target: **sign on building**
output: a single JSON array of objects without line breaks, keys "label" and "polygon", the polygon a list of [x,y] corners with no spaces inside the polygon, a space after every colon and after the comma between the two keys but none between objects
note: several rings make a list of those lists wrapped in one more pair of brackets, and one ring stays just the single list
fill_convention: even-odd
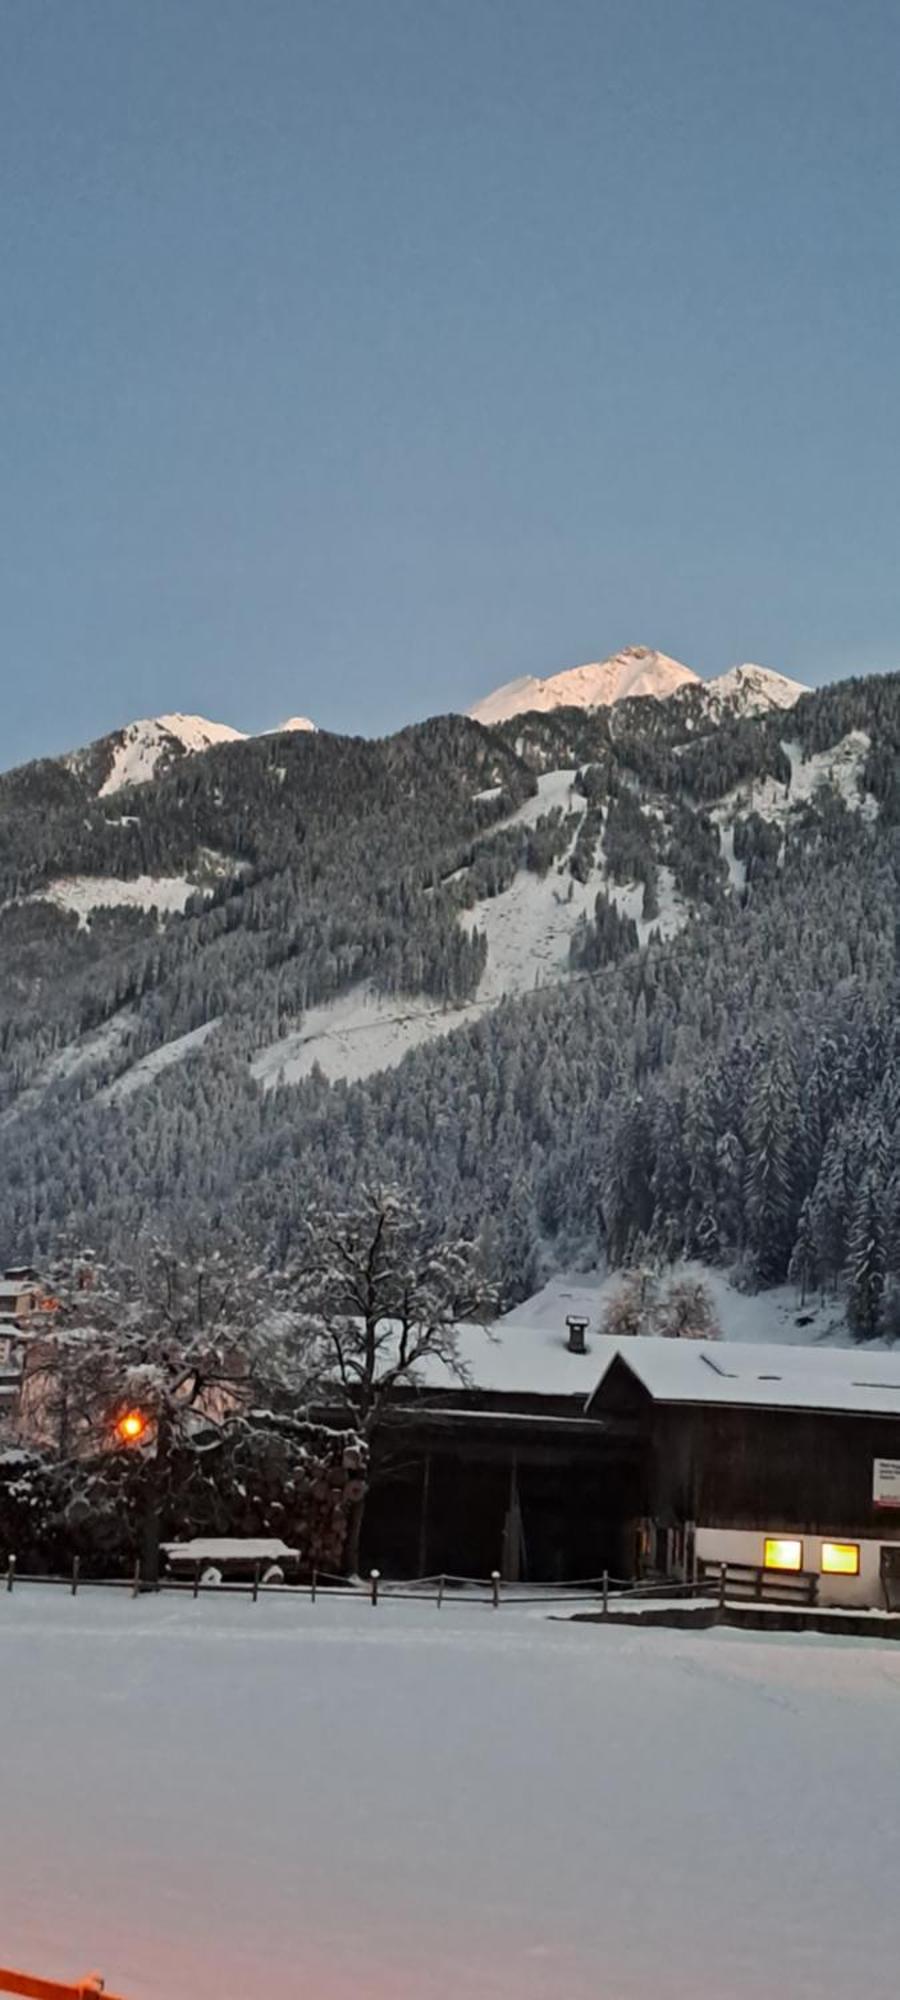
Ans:
[{"label": "sign on building", "polygon": [[876,1507],[900,1509],[900,1459],[878,1459],[873,1460],[873,1502]]}]

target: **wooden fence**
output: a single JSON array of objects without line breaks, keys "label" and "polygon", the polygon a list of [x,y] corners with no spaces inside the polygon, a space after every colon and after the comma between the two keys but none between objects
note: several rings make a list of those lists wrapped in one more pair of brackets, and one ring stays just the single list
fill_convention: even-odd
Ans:
[{"label": "wooden fence", "polygon": [[727,1599],[813,1606],[817,1605],[819,1580],[817,1572],[807,1571],[776,1571],[757,1565],[731,1561],[726,1562],[702,1557],[698,1565],[698,1583],[711,1593],[717,1584],[721,1601]]}]

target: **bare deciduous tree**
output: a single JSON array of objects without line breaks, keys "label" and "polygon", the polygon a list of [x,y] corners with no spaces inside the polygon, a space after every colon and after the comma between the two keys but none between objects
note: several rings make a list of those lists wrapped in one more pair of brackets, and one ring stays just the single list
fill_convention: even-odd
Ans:
[{"label": "bare deciduous tree", "polygon": [[[314,1358],[326,1392],[339,1400],[369,1446],[393,1400],[402,1389],[426,1388],[442,1380],[466,1381],[467,1373],[459,1342],[460,1322],[485,1322],[496,1309],[496,1292],[481,1274],[477,1245],[468,1238],[440,1239],[427,1230],[420,1208],[410,1197],[392,1189],[368,1189],[353,1210],[312,1216],[289,1286],[303,1351]],[[351,1522],[346,1563],[352,1573],[358,1568],[365,1496],[360,1497]]]}]

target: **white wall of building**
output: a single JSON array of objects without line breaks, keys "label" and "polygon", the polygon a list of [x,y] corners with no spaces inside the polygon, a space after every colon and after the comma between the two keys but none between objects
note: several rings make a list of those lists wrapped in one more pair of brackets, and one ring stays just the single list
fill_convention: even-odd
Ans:
[{"label": "white wall of building", "polygon": [[[887,1524],[880,1539],[863,1539],[850,1535],[824,1537],[818,1534],[801,1534],[774,1521],[765,1531],[696,1527],[696,1558],[714,1562],[739,1563],[762,1567],[764,1558],[764,1543],[767,1536],[783,1536],[802,1541],[802,1570],[819,1574],[819,1603],[824,1606],[855,1608],[885,1607],[880,1577],[880,1552],[883,1544],[900,1541],[900,1523],[890,1529]],[[860,1552],[859,1574],[855,1576],[824,1574],[822,1570],[822,1548],[825,1541],[857,1542]]]}]

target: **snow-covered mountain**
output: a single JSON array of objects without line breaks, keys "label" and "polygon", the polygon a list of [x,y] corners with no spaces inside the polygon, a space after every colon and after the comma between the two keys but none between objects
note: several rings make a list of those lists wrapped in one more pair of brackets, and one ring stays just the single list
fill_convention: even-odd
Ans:
[{"label": "snow-covered mountain", "polygon": [[806,685],[772,670],[753,664],[744,664],[735,667],[703,684],[707,701],[717,709],[744,715],[761,713],[767,710],[789,709],[805,694],[811,691]]},{"label": "snow-covered mountain", "polygon": [[708,681],[678,661],[644,646],[629,647],[601,662],[590,663],[543,678],[525,676],[500,686],[467,710],[472,718],[488,726],[528,712],[546,712],[563,707],[591,709],[605,707],[639,696],[665,700],[686,690],[699,691],[706,712],[748,715],[791,706],[808,690],[804,685],[771,670],[751,664],[738,666]]},{"label": "snow-covered mountain", "polygon": [[271,730],[263,733],[270,735],[292,733],[317,732],[317,725],[307,717],[299,716],[294,716],[282,721]]},{"label": "snow-covered mountain", "polygon": [[[744,667],[712,683],[688,676],[669,697],[519,715],[493,728],[447,713],[383,739],[292,731],[256,742],[215,741],[200,722],[165,718],[96,743],[76,769],[46,759],[0,777],[0,1130],[15,1171],[0,1177],[0,1247],[10,1261],[39,1254],[73,1217],[86,1242],[129,1241],[145,1220],[185,1229],[234,1216],[251,1241],[287,1240],[310,1200],[339,1206],[387,1172],[423,1193],[433,1218],[482,1216],[509,1297],[537,1289],[544,1260],[627,1259],[635,1239],[752,1272],[770,1288],[796,1270],[816,1292],[855,1282],[855,1325],[897,1327],[900,1248],[896,1228],[896,952],[900,676],[851,680],[804,695],[761,669]],[[892,1244],[864,1297],[847,1246]],[[781,1172],[773,1208],[764,1166],[776,1144]],[[171,756],[151,778],[143,763]]]},{"label": "snow-covered mountain", "polygon": [[[650,697],[660,702],[678,697],[689,704],[690,724],[714,725],[724,718],[788,709],[809,689],[777,672],[752,664],[736,666],[708,681],[675,659],[645,646],[632,646],[602,661],[582,665],[543,678],[524,676],[498,687],[467,710],[469,717],[489,727],[528,713],[545,713],[564,708],[596,711],[636,697]],[[149,783],[183,758],[200,754],[215,746],[249,740],[249,733],[199,715],[176,712],[136,720],[54,761],[75,774],[93,797],[107,798],[125,788]],[[293,715],[260,734],[267,736],[316,732],[317,724],[304,715]]]},{"label": "snow-covered mountain", "polygon": [[[182,757],[197,755],[219,744],[247,741],[247,733],[204,717],[170,712],[157,717],[137,719],[82,749],[69,753],[60,760],[69,769],[90,782],[98,797],[109,797],[124,788],[149,783]],[[316,725],[310,719],[298,716],[287,719],[265,735],[316,731]]]},{"label": "snow-covered mountain", "polygon": [[590,663],[543,678],[525,676],[502,685],[468,709],[469,716],[486,725],[497,724],[517,714],[565,707],[592,708],[609,706],[621,700],[638,696],[651,696],[662,700],[686,684],[698,682],[700,678],[694,671],[671,658],[646,647],[634,645],[600,662]]},{"label": "snow-covered mountain", "polygon": [[[242,732],[199,716],[174,713],[134,721],[106,739],[111,752],[110,768],[99,789],[99,796],[108,796],[127,786],[149,782],[169,763],[183,754],[192,755],[207,749],[214,744],[240,740]],[[84,752],[75,752],[64,761],[72,768],[77,768]]]}]

